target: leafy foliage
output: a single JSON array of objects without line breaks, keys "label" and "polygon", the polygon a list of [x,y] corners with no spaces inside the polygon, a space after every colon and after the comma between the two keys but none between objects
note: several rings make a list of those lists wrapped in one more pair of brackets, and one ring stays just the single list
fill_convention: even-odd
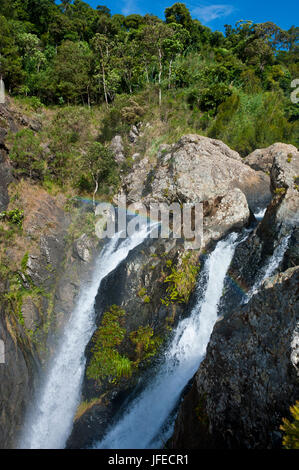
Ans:
[{"label": "leafy foliage", "polygon": [[[142,361],[146,361],[157,354],[157,351],[162,342],[161,338],[154,336],[153,328],[148,325],[139,327],[137,331],[134,331],[128,334],[124,325],[124,321],[125,311],[116,305],[112,305],[108,311],[103,316],[101,324],[96,333],[94,339],[94,346],[92,350],[92,357],[89,365],[87,369],[87,377],[101,383],[104,379],[114,383],[121,378],[129,378],[137,370],[139,365]],[[131,350],[127,347],[131,342],[135,347],[135,357],[130,358],[120,352],[120,348],[125,344],[127,345],[126,350]]]},{"label": "leafy foliage", "polygon": [[292,423],[286,418],[283,419],[283,423],[280,428],[284,433],[283,442],[283,446],[287,449],[299,449],[299,401],[297,401],[295,405],[289,408],[293,419]]},{"label": "leafy foliage", "polygon": [[[299,119],[298,105],[290,102],[291,82],[299,76],[298,27],[292,26],[287,32],[271,22],[259,24],[241,20],[234,25],[225,25],[225,34],[214,32],[193,18],[185,4],[178,2],[165,9],[165,22],[152,15],[112,15],[108,7],[102,6],[95,8],[80,0],[63,1],[59,6],[52,0],[29,0],[25,2],[2,0],[0,7],[0,75],[4,78],[7,90],[40,114],[45,108],[56,115],[42,133],[29,130],[21,131],[14,136],[11,154],[18,175],[41,180],[46,185],[56,184],[63,186],[67,183],[81,192],[110,194],[117,185],[119,171],[108,152],[109,141],[117,134],[127,136],[131,126],[144,121],[158,123],[165,142],[171,143],[185,132],[198,133],[222,140],[244,156],[257,148],[267,146],[277,141],[299,145]],[[101,118],[90,133],[95,109],[100,110]],[[160,141],[160,136],[154,136],[152,142],[153,152]],[[48,141],[50,153],[45,152],[40,143]],[[102,156],[96,169],[96,154]],[[148,148],[144,138],[144,145],[138,152]]]},{"label": "leafy foliage", "polygon": [[123,341],[125,337],[126,331],[121,325],[123,316],[125,315],[125,311],[114,305],[104,315],[101,324],[95,335],[92,359],[87,370],[87,377],[93,379],[100,381],[106,378],[112,381],[122,377],[129,377],[132,373],[132,363],[127,357],[123,356],[118,352],[117,348]]},{"label": "leafy foliage", "polygon": [[7,221],[12,224],[16,225],[20,228],[22,228],[23,221],[24,217],[24,212],[23,210],[15,209],[11,209],[13,210],[1,212],[0,215],[0,221],[3,220]]},{"label": "leafy foliage", "polygon": [[168,285],[167,290],[167,298],[163,302],[167,304],[172,303],[188,303],[191,294],[196,284],[197,276],[200,266],[192,261],[191,256],[191,251],[183,257],[180,268],[171,267],[171,274],[168,275],[164,281]]}]

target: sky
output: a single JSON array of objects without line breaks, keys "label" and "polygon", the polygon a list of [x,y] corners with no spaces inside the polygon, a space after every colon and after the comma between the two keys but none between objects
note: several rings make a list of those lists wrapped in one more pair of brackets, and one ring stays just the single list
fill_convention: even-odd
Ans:
[{"label": "sky", "polygon": [[[248,1],[232,0],[214,0],[209,1],[203,0],[193,0],[187,1],[181,0],[189,9],[193,18],[199,19],[203,24],[209,27],[213,30],[224,30],[224,24],[229,24],[234,25],[236,21],[241,19],[246,20],[251,20],[256,23],[261,23],[267,21],[271,21],[275,23],[283,29],[288,29],[293,25],[298,26],[299,12],[299,0],[252,0]],[[176,0],[83,0],[94,7],[98,5],[106,5],[111,11],[113,15],[117,13],[127,15],[134,13],[138,13],[142,15],[146,13],[151,13],[164,19],[164,12],[165,8],[171,6]]]}]

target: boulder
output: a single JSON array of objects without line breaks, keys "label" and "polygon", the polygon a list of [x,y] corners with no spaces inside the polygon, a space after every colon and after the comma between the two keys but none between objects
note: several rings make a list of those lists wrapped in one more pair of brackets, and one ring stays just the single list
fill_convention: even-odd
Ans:
[{"label": "boulder", "polygon": [[271,170],[273,163],[274,158],[276,154],[281,153],[285,154],[285,155],[297,153],[297,149],[293,145],[281,143],[275,143],[267,148],[259,149],[255,150],[244,159],[244,162],[252,168],[257,171],[262,171],[269,174]]},{"label": "boulder", "polygon": [[249,206],[252,210],[267,204],[271,198],[269,188],[269,177],[263,173],[254,171],[244,164],[240,155],[220,141],[197,135],[185,135],[177,144],[170,146],[163,146],[158,153],[156,166],[154,167],[145,159],[144,163],[139,162],[124,181],[124,189],[130,203],[142,200],[146,204],[153,202],[175,202],[202,202],[220,196],[222,197],[234,188],[239,188],[246,196]]},{"label": "boulder", "polygon": [[273,159],[273,164],[271,170],[271,188],[274,192],[281,189],[288,189],[293,190],[296,183],[296,181],[299,177],[299,153],[295,147],[291,146],[287,146],[288,150],[276,152]]},{"label": "boulder", "polygon": [[81,260],[85,262],[89,262],[91,260],[92,252],[94,245],[91,239],[84,233],[85,234],[82,234],[80,238],[74,242],[74,252],[75,256],[78,256]]},{"label": "boulder", "polygon": [[245,195],[243,193],[239,188],[235,188],[223,197],[217,206],[215,214],[204,218],[204,244],[205,246],[209,245],[211,241],[219,240],[224,234],[230,231],[240,229],[248,223],[250,216],[250,212]]}]

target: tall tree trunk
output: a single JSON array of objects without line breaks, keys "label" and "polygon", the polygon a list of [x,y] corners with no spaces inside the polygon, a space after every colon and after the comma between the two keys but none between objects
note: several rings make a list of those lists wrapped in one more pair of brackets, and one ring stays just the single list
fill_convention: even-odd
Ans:
[{"label": "tall tree trunk", "polygon": [[169,81],[168,86],[169,90],[171,87],[171,80],[172,68],[172,64],[173,60],[171,58],[169,65],[169,74],[168,81]]},{"label": "tall tree trunk", "polygon": [[95,179],[95,189],[93,195],[93,206],[95,211],[96,206],[95,201],[95,197],[97,193],[99,185],[98,186],[98,181],[99,180]]},{"label": "tall tree trunk", "polygon": [[106,105],[108,106],[108,98],[106,84],[105,70],[103,62],[102,63],[102,75],[103,81],[104,93]]},{"label": "tall tree trunk", "polygon": [[160,47],[159,49],[159,74],[158,78],[159,88],[159,107],[161,107],[162,101],[162,90],[161,86],[162,72],[162,52]]}]

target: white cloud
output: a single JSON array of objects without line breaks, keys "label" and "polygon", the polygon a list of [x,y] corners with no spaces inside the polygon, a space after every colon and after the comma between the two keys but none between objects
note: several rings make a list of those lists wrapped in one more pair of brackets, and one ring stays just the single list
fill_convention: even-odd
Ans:
[{"label": "white cloud", "polygon": [[234,10],[234,6],[229,4],[213,4],[215,5],[201,6],[200,5],[196,7],[191,11],[192,15],[196,17],[206,23],[210,22],[214,20],[222,17],[229,16]]},{"label": "white cloud", "polygon": [[139,14],[140,12],[140,11],[135,0],[125,0],[124,3],[124,5],[122,9],[122,14],[126,16],[133,14]]}]

